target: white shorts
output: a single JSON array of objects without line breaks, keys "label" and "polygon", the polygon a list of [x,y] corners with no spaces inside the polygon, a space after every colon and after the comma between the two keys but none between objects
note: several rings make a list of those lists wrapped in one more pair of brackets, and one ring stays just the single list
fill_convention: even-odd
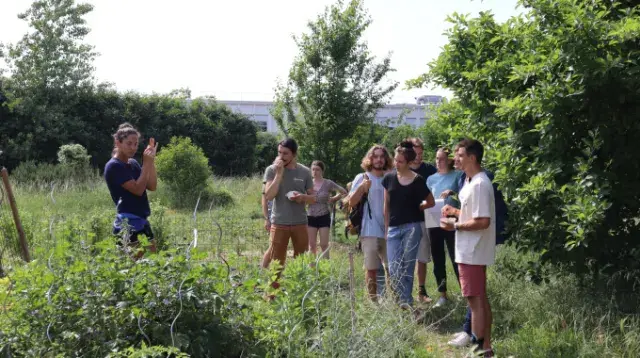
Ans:
[{"label": "white shorts", "polygon": [[425,223],[423,222],[421,223],[422,233],[422,238],[419,245],[418,250],[417,256],[416,260],[420,263],[428,263],[432,261],[431,252],[431,247],[430,242],[429,231],[426,227]]}]

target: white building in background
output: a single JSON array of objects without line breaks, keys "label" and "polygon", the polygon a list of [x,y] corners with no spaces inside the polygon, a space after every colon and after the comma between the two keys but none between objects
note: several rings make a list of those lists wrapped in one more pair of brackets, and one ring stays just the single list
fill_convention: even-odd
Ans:
[{"label": "white building in background", "polygon": [[[376,123],[386,125],[393,128],[401,124],[408,124],[417,127],[423,125],[430,115],[430,113],[434,108],[444,101],[444,97],[440,96],[423,96],[416,98],[416,104],[390,104],[378,110],[375,118]],[[273,133],[278,132],[278,127],[269,110],[273,107],[273,102],[265,101],[248,101],[226,100],[217,100],[218,102],[226,105],[236,112],[242,113],[257,123],[262,130]]]}]

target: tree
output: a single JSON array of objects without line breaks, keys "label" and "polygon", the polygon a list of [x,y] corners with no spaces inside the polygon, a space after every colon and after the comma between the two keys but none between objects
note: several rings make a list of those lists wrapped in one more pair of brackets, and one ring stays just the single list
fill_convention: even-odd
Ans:
[{"label": "tree", "polygon": [[428,83],[440,85],[453,91],[457,98],[444,115],[451,126],[450,139],[468,135],[485,142],[486,166],[495,171],[497,180],[510,205],[509,229],[513,241],[524,251],[534,250],[541,254],[541,262],[549,262],[579,274],[604,273],[628,279],[640,279],[640,201],[640,165],[634,140],[640,133],[640,65],[637,60],[640,56],[640,9],[605,0],[582,2],[567,0],[524,0],[520,3],[528,8],[528,13],[499,24],[489,12],[472,19],[456,14],[447,19],[454,25],[448,32],[449,42],[439,57],[429,65],[430,71],[409,84],[417,86]]},{"label": "tree", "polygon": [[[72,0],[39,0],[33,2],[30,8],[18,16],[21,20],[27,21],[31,30],[19,42],[7,46],[6,58],[9,69],[9,77],[5,80],[4,94],[7,98],[5,105],[12,112],[8,119],[0,124],[0,142],[6,147],[7,155],[15,160],[24,160],[33,158],[35,153],[45,153],[47,162],[55,162],[57,148],[61,145],[70,142],[72,134],[81,129],[80,123],[70,121],[64,113],[77,102],[81,93],[89,89],[94,82],[93,73],[93,60],[97,54],[93,51],[93,47],[82,42],[90,31],[84,18],[94,8],[87,4],[77,4]],[[10,136],[6,134],[14,132],[15,136]]]},{"label": "tree", "polygon": [[355,173],[344,169],[354,167],[352,161],[359,162],[372,139],[353,142],[360,132],[373,134],[375,112],[384,105],[397,83],[391,83],[384,78],[391,70],[389,56],[378,63],[370,53],[361,36],[372,23],[360,0],[352,0],[345,6],[341,0],[329,7],[314,21],[308,23],[309,32],[295,39],[299,52],[292,66],[286,84],[277,86],[276,103],[272,113],[281,130],[288,136],[295,138],[300,144],[299,156],[301,161],[308,164],[312,160],[322,160],[327,165],[328,171],[327,175],[339,180],[346,180]]},{"label": "tree", "polygon": [[89,4],[75,4],[75,0],[39,0],[33,2],[28,10],[18,15],[20,19],[27,21],[34,31],[25,35],[17,44],[8,46],[9,54],[8,58],[13,82],[20,88],[56,89],[75,88],[92,84],[94,68],[92,64],[96,54],[91,46],[82,42],[90,30],[84,17],[93,10],[93,6]]}]

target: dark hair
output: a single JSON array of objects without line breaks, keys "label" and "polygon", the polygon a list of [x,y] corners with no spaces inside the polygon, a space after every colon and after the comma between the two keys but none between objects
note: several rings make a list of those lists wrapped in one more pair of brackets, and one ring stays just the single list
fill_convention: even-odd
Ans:
[{"label": "dark hair", "polygon": [[311,166],[318,166],[324,173],[325,169],[325,166],[323,162],[318,160],[316,160],[312,162]]},{"label": "dark hair", "polygon": [[478,164],[481,164],[482,162],[484,151],[483,145],[479,141],[472,139],[464,139],[458,144],[457,148],[465,148],[467,155],[474,155]]},{"label": "dark hair", "polygon": [[[140,138],[140,134],[130,123],[126,122],[120,125],[117,130],[113,135],[114,141],[121,142],[131,135],[136,135]],[[115,144],[112,153],[113,156],[116,152]]]},{"label": "dark hair", "polygon": [[393,160],[386,147],[378,144],[372,146],[362,160],[361,165],[362,169],[368,172],[373,170],[373,155],[376,150],[382,150],[385,159],[385,163],[382,171],[386,171],[392,168]]},{"label": "dark hair", "polygon": [[410,142],[412,143],[414,148],[416,147],[424,149],[424,143],[420,138],[416,137],[411,137],[413,138],[408,138],[403,141],[406,142]]},{"label": "dark hair", "polygon": [[278,144],[278,145],[288,149],[291,150],[292,154],[295,155],[297,154],[298,146],[297,142],[292,138],[288,138],[283,140]]},{"label": "dark hair", "polygon": [[414,145],[411,140],[410,142],[406,140],[399,143],[395,151],[397,155],[398,154],[403,155],[405,159],[408,163],[412,162],[416,159],[417,155],[414,149]]},{"label": "dark hair", "polygon": [[140,136],[140,133],[129,123],[125,122],[118,127],[117,131],[113,135],[114,140],[121,142],[125,139],[130,135],[135,135]]}]

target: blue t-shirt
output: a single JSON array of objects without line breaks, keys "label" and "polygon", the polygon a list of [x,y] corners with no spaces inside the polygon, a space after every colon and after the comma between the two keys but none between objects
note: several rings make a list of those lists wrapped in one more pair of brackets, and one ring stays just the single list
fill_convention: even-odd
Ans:
[{"label": "blue t-shirt", "polygon": [[121,186],[128,181],[138,179],[142,173],[142,169],[139,163],[134,159],[129,159],[129,163],[125,163],[116,158],[113,158],[105,165],[104,176],[113,201],[116,206],[116,210],[118,214],[132,214],[146,219],[150,214],[150,208],[146,189],[141,196],[135,195]]},{"label": "blue t-shirt", "polygon": [[457,188],[458,173],[454,171],[451,171],[445,174],[436,173],[427,178],[427,186],[432,193],[435,199],[439,198],[442,192],[446,190],[452,190],[456,191],[455,188]]}]

